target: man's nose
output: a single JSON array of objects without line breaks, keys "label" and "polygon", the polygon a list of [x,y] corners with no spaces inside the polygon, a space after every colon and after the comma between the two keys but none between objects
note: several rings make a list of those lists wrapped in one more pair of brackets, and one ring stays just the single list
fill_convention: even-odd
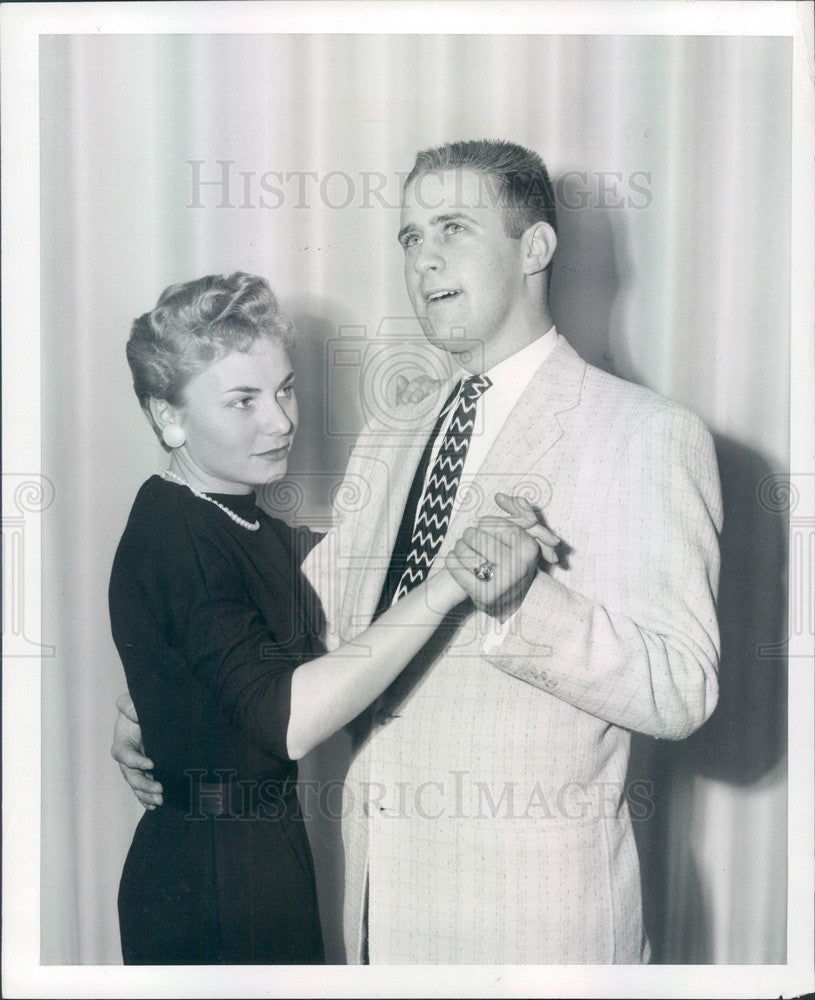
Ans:
[{"label": "man's nose", "polygon": [[415,258],[414,266],[418,274],[422,276],[426,275],[430,271],[440,271],[444,269],[445,264],[444,259],[438,247],[425,241],[421,247]]}]

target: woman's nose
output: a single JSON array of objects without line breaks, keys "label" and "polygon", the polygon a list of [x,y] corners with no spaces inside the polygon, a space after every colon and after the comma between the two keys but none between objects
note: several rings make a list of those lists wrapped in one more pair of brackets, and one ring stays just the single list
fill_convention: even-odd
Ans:
[{"label": "woman's nose", "polygon": [[263,415],[262,426],[264,433],[270,435],[285,435],[290,433],[293,428],[293,421],[279,401],[275,400],[266,410]]}]

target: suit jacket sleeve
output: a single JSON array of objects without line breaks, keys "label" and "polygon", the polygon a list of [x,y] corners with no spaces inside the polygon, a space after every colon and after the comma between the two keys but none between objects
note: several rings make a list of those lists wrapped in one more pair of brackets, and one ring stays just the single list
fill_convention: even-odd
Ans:
[{"label": "suit jacket sleeve", "polygon": [[[368,499],[368,485],[377,473],[370,470],[370,459],[377,454],[385,435],[384,429],[379,437],[362,433],[352,451],[342,482],[336,491],[332,507],[332,527],[309,550],[301,564],[301,570],[319,601],[322,626],[319,635],[326,649],[332,651],[352,636],[345,634],[349,624],[344,620],[343,609],[350,577],[348,566],[355,551],[355,538],[360,519],[377,517],[377,506]],[[361,624],[355,631],[360,631],[365,625]]]},{"label": "suit jacket sleeve", "polygon": [[680,739],[689,735],[707,719],[716,705],[719,638],[715,609],[719,570],[718,534],[722,525],[720,489],[714,449],[709,433],[692,413],[676,407],[648,416],[623,445],[602,511],[602,531],[598,531],[593,552],[588,553],[593,583],[590,597],[545,574],[538,574],[519,611],[519,628],[505,638],[498,651],[484,655],[497,667],[615,725],[658,737]]}]

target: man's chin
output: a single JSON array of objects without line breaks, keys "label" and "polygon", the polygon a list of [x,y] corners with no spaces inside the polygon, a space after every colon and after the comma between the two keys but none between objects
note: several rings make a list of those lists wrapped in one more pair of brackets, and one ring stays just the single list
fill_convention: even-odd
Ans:
[{"label": "man's chin", "polygon": [[425,337],[432,346],[453,356],[462,364],[467,365],[470,360],[483,358],[484,352],[484,346],[481,340],[466,336],[461,327],[443,327],[433,324],[429,319],[425,318],[421,321]]}]

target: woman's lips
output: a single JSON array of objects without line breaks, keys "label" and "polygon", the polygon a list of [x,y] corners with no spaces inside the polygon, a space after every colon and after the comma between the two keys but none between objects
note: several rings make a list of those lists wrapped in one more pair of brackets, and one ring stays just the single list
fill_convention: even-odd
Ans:
[{"label": "woman's lips", "polygon": [[255,457],[258,457],[273,460],[279,460],[285,457],[288,453],[290,449],[290,445],[285,445],[278,448],[259,453],[256,453]]}]

